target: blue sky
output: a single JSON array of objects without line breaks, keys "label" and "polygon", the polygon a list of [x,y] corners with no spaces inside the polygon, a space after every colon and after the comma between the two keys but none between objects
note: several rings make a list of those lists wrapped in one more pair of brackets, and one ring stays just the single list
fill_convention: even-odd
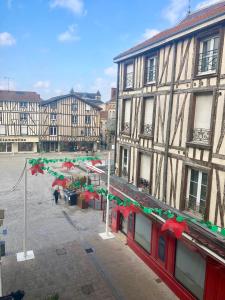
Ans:
[{"label": "blue sky", "polygon": [[[10,89],[23,90],[31,90],[40,93],[42,98],[45,99],[68,92],[72,87],[78,91],[95,92],[99,89],[102,94],[103,101],[109,100],[110,88],[116,85],[116,67],[113,63],[113,57],[143,40],[162,30],[175,24],[186,14],[189,0],[163,0],[159,1],[147,0],[18,0],[0,0],[0,89],[7,89],[9,80]],[[191,0],[192,10],[208,4],[219,2],[216,0]]]}]

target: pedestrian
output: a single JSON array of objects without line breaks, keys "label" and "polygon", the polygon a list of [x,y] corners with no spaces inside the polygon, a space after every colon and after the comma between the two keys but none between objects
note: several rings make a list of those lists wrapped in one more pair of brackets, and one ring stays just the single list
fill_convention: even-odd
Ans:
[{"label": "pedestrian", "polygon": [[55,204],[58,204],[59,193],[60,192],[56,189],[53,194],[55,199]]}]

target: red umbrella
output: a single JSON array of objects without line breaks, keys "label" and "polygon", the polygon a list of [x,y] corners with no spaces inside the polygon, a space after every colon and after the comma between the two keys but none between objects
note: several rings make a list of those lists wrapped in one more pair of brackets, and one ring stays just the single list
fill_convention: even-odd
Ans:
[{"label": "red umbrella", "polygon": [[39,173],[44,174],[44,171],[40,168],[44,167],[44,164],[37,164],[35,165],[30,168],[32,176],[33,175],[37,175]]},{"label": "red umbrella", "polygon": [[163,225],[161,229],[161,231],[171,230],[173,232],[177,239],[181,238],[183,232],[186,231],[188,233],[190,232],[189,228],[186,222],[185,221],[179,222],[175,219],[177,218],[172,218],[174,219],[168,219]]},{"label": "red umbrella", "polygon": [[73,168],[76,166],[71,162],[64,162],[62,165],[62,167],[64,167],[68,169],[68,170]]},{"label": "red umbrella", "polygon": [[57,186],[55,185],[62,186],[64,188],[65,188],[69,181],[67,178],[61,179],[58,178],[54,180],[52,184],[52,187]]}]

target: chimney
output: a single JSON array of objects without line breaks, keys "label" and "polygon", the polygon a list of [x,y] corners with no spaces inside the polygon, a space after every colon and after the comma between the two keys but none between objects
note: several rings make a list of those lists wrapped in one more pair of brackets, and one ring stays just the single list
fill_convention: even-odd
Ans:
[{"label": "chimney", "polygon": [[111,88],[111,100],[115,100],[116,98],[117,89],[115,88]]}]

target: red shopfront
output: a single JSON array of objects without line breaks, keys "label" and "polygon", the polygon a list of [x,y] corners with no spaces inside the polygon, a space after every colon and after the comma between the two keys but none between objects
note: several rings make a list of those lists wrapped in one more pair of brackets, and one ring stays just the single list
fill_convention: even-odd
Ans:
[{"label": "red shopfront", "polygon": [[[127,233],[127,243],[130,248],[169,286],[180,299],[185,300],[201,299],[202,300],[221,300],[225,299],[225,266],[208,256],[206,252],[196,246],[184,238],[177,240],[171,232],[161,232],[162,223],[151,216],[148,216],[142,213],[130,214],[126,223],[122,225],[127,224],[127,231],[123,227],[123,232]],[[121,229],[121,217],[119,212],[112,211],[112,230],[115,232]],[[112,188],[111,192],[121,198],[124,197]]]}]

